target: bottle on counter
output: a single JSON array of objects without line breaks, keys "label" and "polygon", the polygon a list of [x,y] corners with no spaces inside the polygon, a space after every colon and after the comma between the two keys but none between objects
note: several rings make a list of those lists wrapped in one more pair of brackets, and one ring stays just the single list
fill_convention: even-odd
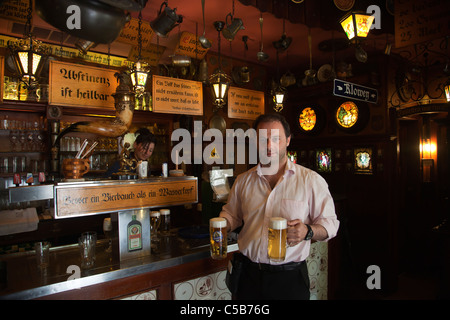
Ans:
[{"label": "bottle on counter", "polygon": [[127,227],[128,250],[129,252],[139,250],[143,249],[142,248],[142,224],[136,219],[136,215],[132,215],[132,219],[129,223]]}]

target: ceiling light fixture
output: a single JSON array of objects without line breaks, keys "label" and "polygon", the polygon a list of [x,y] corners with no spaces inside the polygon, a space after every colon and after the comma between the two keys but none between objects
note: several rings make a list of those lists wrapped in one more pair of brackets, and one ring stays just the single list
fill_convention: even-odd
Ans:
[{"label": "ceiling light fixture", "polygon": [[130,75],[134,92],[138,95],[142,95],[145,91],[148,78],[150,74],[150,68],[146,62],[141,62],[142,40],[141,29],[142,19],[142,15],[139,11],[138,30],[138,53],[137,62],[133,64],[133,66],[130,71]]},{"label": "ceiling light fixture", "polygon": [[218,32],[218,64],[219,66],[214,73],[210,76],[209,80],[212,94],[213,98],[213,102],[216,108],[222,108],[226,104],[227,100],[228,89],[229,89],[231,82],[231,78],[225,73],[221,69],[221,58],[220,51],[221,47],[220,42],[220,37],[221,39],[220,33],[223,29],[225,24],[223,21],[217,21],[213,23],[215,28]]},{"label": "ceiling light fixture", "polygon": [[30,0],[27,12],[27,19],[24,31],[24,38],[17,41],[9,45],[9,48],[12,54],[13,60],[20,79],[24,83],[27,88],[35,87],[38,81],[38,78],[44,66],[47,57],[50,53],[49,47],[42,44],[42,42],[37,40],[31,32],[32,7],[33,1]]}]

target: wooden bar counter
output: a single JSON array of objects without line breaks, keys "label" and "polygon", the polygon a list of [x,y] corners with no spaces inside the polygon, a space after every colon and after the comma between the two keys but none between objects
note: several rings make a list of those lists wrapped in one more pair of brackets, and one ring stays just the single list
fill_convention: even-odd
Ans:
[{"label": "wooden bar counter", "polygon": [[80,268],[81,263],[80,250],[77,244],[51,248],[49,266],[42,270],[38,268],[34,251],[0,256],[0,299],[116,299],[141,297],[159,299],[175,299],[175,288],[184,282],[222,272],[216,282],[224,289],[223,275],[232,252],[237,250],[237,243],[230,243],[227,259],[216,261],[210,258],[209,245],[209,231],[207,227],[201,230],[201,237],[190,237],[176,229],[171,229],[169,233],[158,235],[159,241],[149,241],[150,227],[149,219],[142,226],[142,249],[129,253],[126,248],[127,232],[122,229],[123,221],[127,222],[136,212],[145,211],[142,215],[147,216],[150,209],[154,208],[193,203],[198,202],[197,177],[179,177],[121,180],[65,181],[49,185],[42,185],[10,188],[9,193],[11,202],[52,199],[54,203],[54,219],[69,219],[91,215],[111,213],[116,230],[112,238],[112,250],[107,250],[109,243],[104,239],[97,241],[95,266],[85,270]]},{"label": "wooden bar counter", "polygon": [[233,251],[237,251],[237,243],[231,243],[228,247],[228,258],[223,260],[214,260],[210,258],[208,239],[195,240],[179,238],[176,230],[172,230],[170,235],[161,236],[159,248],[157,252],[143,258],[118,261],[113,254],[106,251],[108,244],[104,239],[97,242],[95,267],[87,270],[79,270],[80,256],[78,245],[50,248],[50,261],[47,270],[40,270],[37,266],[35,259],[34,251],[3,256],[0,260],[2,264],[4,281],[0,286],[0,299],[123,299],[129,297],[135,297],[144,293],[153,292],[153,296],[163,300],[174,299],[174,288],[177,283],[213,274],[225,270]]}]

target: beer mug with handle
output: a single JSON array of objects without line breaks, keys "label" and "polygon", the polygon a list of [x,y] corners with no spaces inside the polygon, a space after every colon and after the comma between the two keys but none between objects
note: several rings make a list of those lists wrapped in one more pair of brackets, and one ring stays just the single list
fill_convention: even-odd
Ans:
[{"label": "beer mug with handle", "polygon": [[268,235],[268,256],[270,261],[277,262],[281,262],[285,260],[287,243],[287,219],[280,217],[272,217],[269,222]]}]

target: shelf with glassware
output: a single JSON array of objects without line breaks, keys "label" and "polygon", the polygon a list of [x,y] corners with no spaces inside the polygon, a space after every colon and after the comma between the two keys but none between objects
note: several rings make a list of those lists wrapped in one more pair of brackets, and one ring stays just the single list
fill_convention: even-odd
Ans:
[{"label": "shelf with glassware", "polygon": [[15,173],[19,173],[21,177],[29,173],[36,175],[40,172],[47,172],[48,166],[46,155],[47,154],[46,135],[46,120],[44,116],[39,113],[30,113],[3,111],[0,111],[0,177],[4,178],[13,177]]},{"label": "shelf with glassware", "polygon": [[[90,170],[88,175],[100,175],[108,170],[109,166],[113,163],[118,160],[121,149],[122,137],[115,138],[103,137],[85,133],[75,132],[71,132],[60,139],[59,159],[61,164],[65,158],[74,158],[86,138],[88,141],[88,146],[91,146],[95,140],[98,144],[92,152],[87,157],[90,161]],[[129,132],[133,133],[140,128],[146,128],[156,136],[156,145],[152,155],[148,160],[150,173],[153,175],[161,175],[161,164],[169,161],[170,140],[169,136],[172,120],[156,116],[152,116],[151,122],[146,111],[140,114],[135,117],[136,121],[129,127]],[[61,121],[61,131],[72,123],[86,119],[79,117],[63,117],[63,121]],[[138,110],[134,112],[140,113]]]}]

